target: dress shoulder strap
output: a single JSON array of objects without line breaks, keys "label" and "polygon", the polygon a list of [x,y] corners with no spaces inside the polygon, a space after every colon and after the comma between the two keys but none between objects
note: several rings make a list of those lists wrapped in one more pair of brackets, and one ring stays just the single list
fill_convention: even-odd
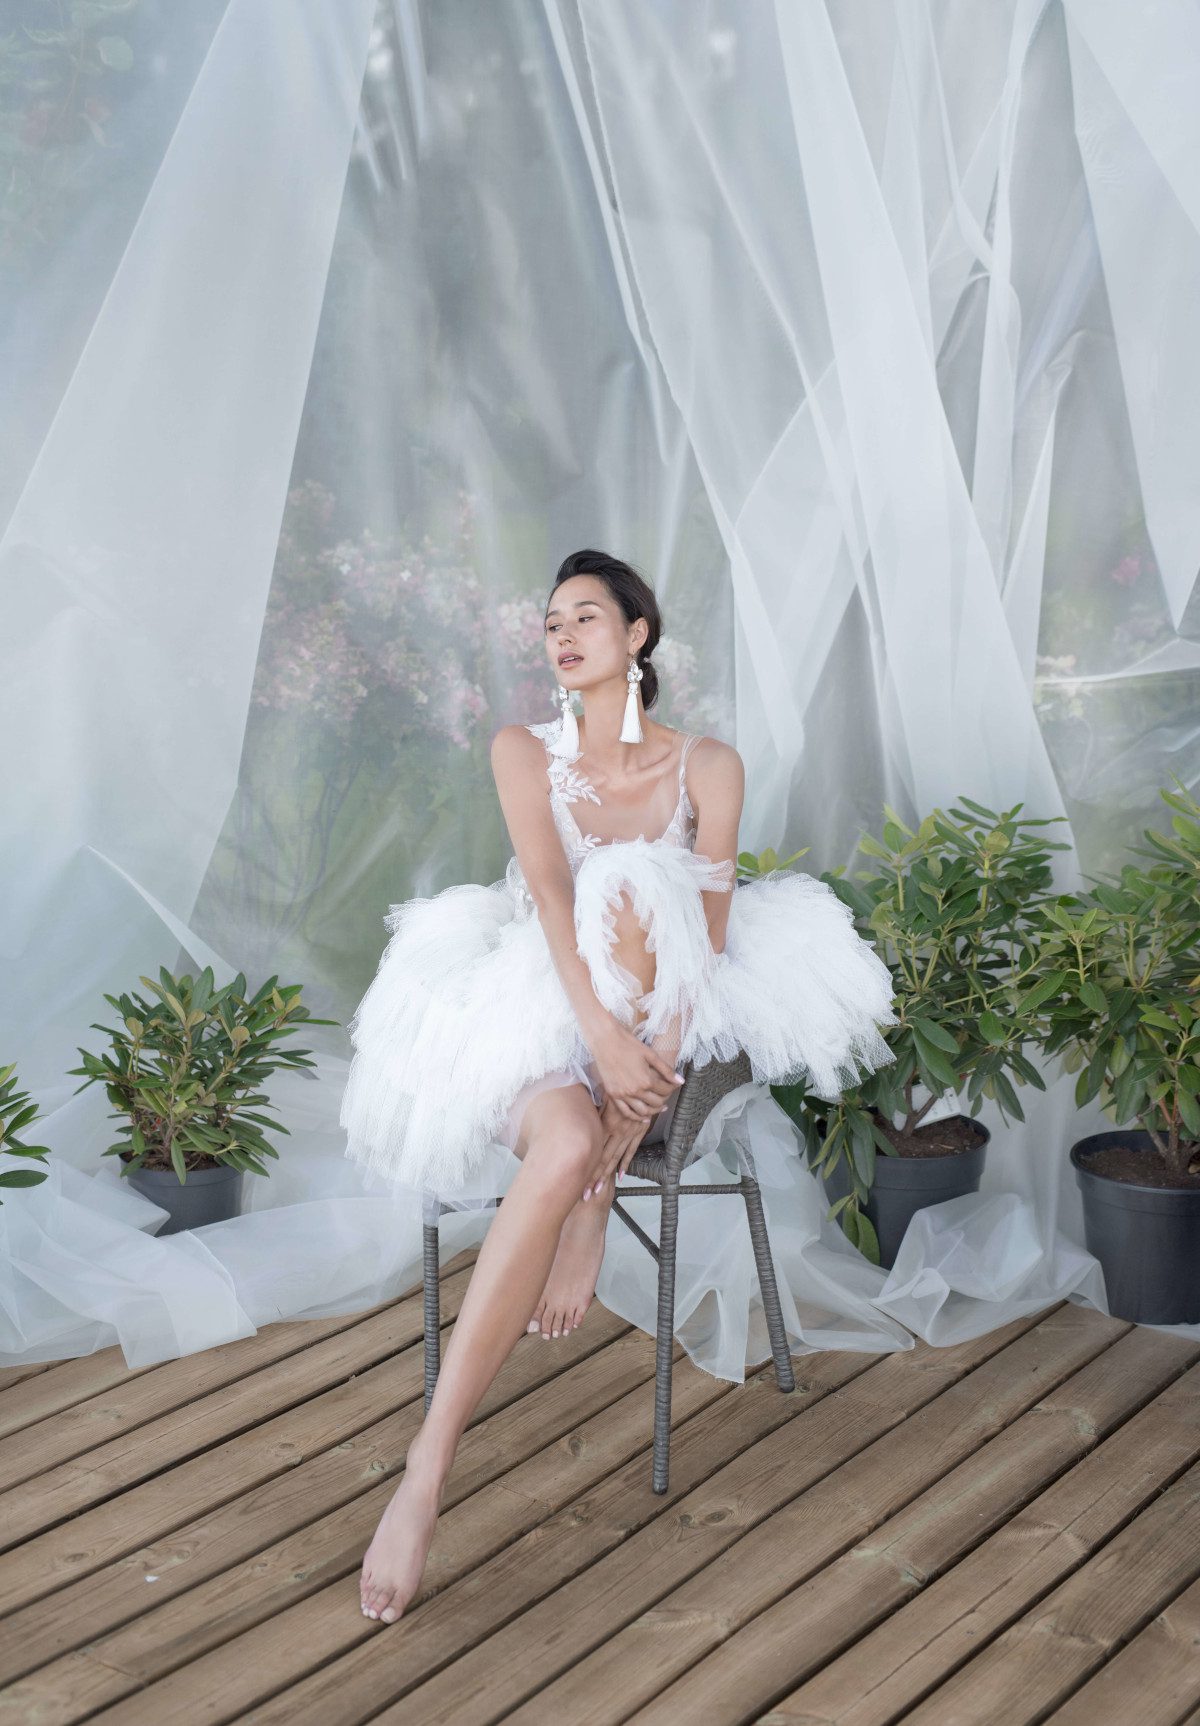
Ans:
[{"label": "dress shoulder strap", "polygon": [[699,734],[687,734],[682,747],[679,768],[678,791],[676,818],[682,813],[690,817],[695,814],[686,786],[686,768],[689,757],[694,747],[700,740]]}]

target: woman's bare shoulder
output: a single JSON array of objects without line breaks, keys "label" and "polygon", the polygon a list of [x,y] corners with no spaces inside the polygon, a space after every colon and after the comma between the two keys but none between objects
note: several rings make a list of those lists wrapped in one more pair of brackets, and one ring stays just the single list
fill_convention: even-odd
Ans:
[{"label": "woman's bare shoulder", "polygon": [[689,764],[699,776],[716,780],[725,780],[745,774],[741,756],[734,746],[717,738],[701,734],[692,749]]},{"label": "woman's bare shoulder", "polygon": [[525,724],[516,722],[500,726],[491,739],[490,756],[494,771],[504,772],[510,769],[521,770],[535,763],[545,763],[545,745],[537,727],[532,728]]}]

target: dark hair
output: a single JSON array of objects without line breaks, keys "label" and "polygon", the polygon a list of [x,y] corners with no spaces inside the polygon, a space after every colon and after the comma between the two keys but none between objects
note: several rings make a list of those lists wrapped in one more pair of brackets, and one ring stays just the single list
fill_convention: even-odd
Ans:
[{"label": "dark hair", "polygon": [[557,570],[550,595],[565,581],[575,576],[586,575],[601,579],[615,598],[629,624],[643,617],[648,625],[647,639],[634,656],[643,673],[640,690],[643,709],[649,710],[658,698],[658,676],[650,658],[661,637],[662,621],[657,599],[648,583],[629,563],[597,550],[583,549],[568,555]]}]

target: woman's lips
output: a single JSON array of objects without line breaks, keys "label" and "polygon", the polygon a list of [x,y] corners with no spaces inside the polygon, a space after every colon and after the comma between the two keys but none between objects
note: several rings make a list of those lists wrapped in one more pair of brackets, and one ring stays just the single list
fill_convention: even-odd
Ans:
[{"label": "woman's lips", "polygon": [[568,655],[560,659],[558,663],[562,666],[581,662],[583,656],[575,655]]}]

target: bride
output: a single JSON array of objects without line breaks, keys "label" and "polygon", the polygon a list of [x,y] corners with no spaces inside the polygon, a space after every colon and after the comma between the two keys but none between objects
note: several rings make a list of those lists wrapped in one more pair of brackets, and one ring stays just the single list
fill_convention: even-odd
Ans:
[{"label": "bride", "polygon": [[[614,1191],[639,1145],[666,1139],[683,1066],[748,1051],[756,1079],[786,1084],[802,1076],[818,1094],[837,1096],[847,1082],[893,1058],[877,1027],[893,1021],[890,975],[827,885],[784,871],[733,888],[744,787],[743,760],[729,743],[676,731],[646,717],[658,694],[652,654],[662,627],[655,594],[629,565],[597,551],[578,551],[561,565],[544,612],[544,647],[564,704],[561,721],[501,727],[491,742],[492,773],[515,855],[502,883],[460,886],[392,908],[393,939],[350,1026],[357,1050],[342,1107],[348,1154],[413,1191],[449,1196],[466,1191],[486,1152],[520,1160],[482,1242],[424,1421],[408,1447],[403,1475],[362,1561],[362,1613],[392,1623],[417,1592],[459,1439],[511,1349],[528,1331],[551,1343],[580,1325],[594,1296]],[[568,703],[574,690],[583,698],[579,721]]]}]

